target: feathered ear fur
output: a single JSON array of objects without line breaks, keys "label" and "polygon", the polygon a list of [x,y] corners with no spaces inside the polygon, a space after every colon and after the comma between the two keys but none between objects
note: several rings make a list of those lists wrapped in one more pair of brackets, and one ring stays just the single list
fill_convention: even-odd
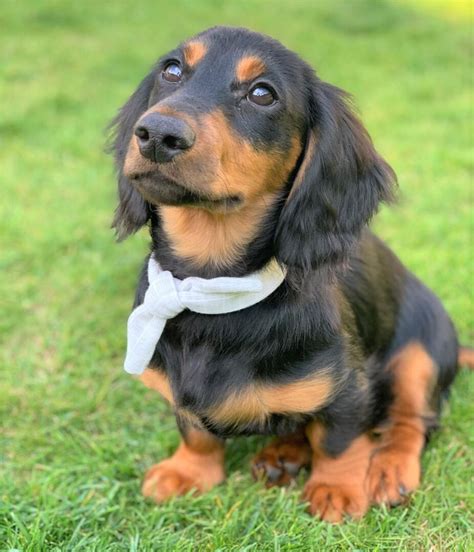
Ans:
[{"label": "feathered ear fur", "polygon": [[144,226],[150,217],[150,206],[134,188],[128,179],[123,173],[123,165],[135,123],[148,107],[149,97],[153,87],[154,76],[151,72],[142,82],[126,103],[120,110],[118,114],[111,124],[113,138],[109,150],[114,153],[117,171],[119,204],[116,209],[112,226],[115,230],[120,241],[124,239]]},{"label": "feathered ear fur", "polygon": [[308,128],[305,148],[302,160],[278,222],[275,239],[277,258],[285,264],[306,270],[324,265],[341,263],[344,259],[365,225],[376,211],[380,202],[390,200],[396,180],[393,170],[377,153],[367,132],[348,104],[348,95],[334,86],[324,83],[312,75],[309,80],[312,84],[308,99]]}]

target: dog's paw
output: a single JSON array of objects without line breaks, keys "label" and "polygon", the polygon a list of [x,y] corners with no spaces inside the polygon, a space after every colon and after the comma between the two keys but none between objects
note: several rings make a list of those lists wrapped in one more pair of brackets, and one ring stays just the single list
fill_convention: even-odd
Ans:
[{"label": "dog's paw", "polygon": [[152,466],[146,473],[142,487],[142,493],[146,498],[150,498],[159,503],[163,502],[175,496],[180,496],[188,493],[192,491],[196,493],[202,493],[207,491],[224,480],[224,472],[222,467],[211,462],[207,464],[182,461],[176,461],[173,457]]},{"label": "dog's paw", "polygon": [[381,449],[375,453],[371,460],[368,472],[367,481],[370,500],[377,504],[386,504],[392,506],[397,505],[406,501],[409,494],[419,486],[421,469],[419,456],[415,453],[409,453],[397,450],[395,448],[387,447]]},{"label": "dog's paw", "polygon": [[251,465],[252,473],[255,479],[264,479],[266,487],[289,485],[296,477],[301,469],[310,465],[311,461],[311,449],[308,442],[302,438],[293,440],[285,439],[279,439],[271,443],[259,452],[252,460]]},{"label": "dog's paw", "polygon": [[161,463],[153,465],[146,473],[142,487],[142,493],[145,497],[150,498],[159,503],[164,501],[174,496],[182,495],[192,490],[200,491],[198,481],[172,466],[166,460]]},{"label": "dog's paw", "polygon": [[326,484],[312,477],[305,485],[304,494],[304,499],[309,502],[309,510],[312,515],[316,516],[325,521],[333,523],[341,523],[346,516],[356,519],[360,519],[367,511],[369,506],[369,501],[368,496],[363,486],[358,483],[351,485]]}]

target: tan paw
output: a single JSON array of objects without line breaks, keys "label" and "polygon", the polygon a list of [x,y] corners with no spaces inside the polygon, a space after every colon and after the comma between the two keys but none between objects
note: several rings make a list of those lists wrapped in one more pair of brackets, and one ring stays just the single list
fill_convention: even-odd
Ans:
[{"label": "tan paw", "polygon": [[146,473],[142,487],[142,493],[146,498],[151,498],[157,502],[162,502],[172,497],[185,494],[193,489],[197,491],[201,491],[198,481],[170,465],[166,461],[154,465]]},{"label": "tan paw", "polygon": [[193,490],[199,494],[207,491],[224,480],[225,476],[223,465],[223,454],[218,452],[206,455],[190,452],[186,445],[182,444],[173,456],[151,467],[146,473],[142,487],[142,493],[145,497],[150,498],[159,503],[175,496],[183,495]]},{"label": "tan paw", "polygon": [[257,479],[264,478],[266,487],[279,486],[285,486],[291,483],[296,477],[301,469],[310,465],[311,461],[311,449],[308,442],[303,438],[299,439],[280,439],[273,442],[259,452],[252,460],[251,467],[253,476]]},{"label": "tan paw", "polygon": [[355,519],[361,518],[367,512],[369,505],[369,500],[364,488],[359,483],[342,485],[332,484],[325,484],[312,478],[305,484],[304,497],[309,503],[309,510],[311,514],[316,516],[325,521],[333,523],[339,523],[343,521],[344,517],[348,516]]},{"label": "tan paw", "polygon": [[420,460],[418,454],[400,451],[390,447],[386,447],[381,449],[373,455],[368,471],[367,482],[369,494],[371,501],[377,504],[385,504],[394,506],[405,501],[410,493],[414,491],[419,485],[420,481]]}]

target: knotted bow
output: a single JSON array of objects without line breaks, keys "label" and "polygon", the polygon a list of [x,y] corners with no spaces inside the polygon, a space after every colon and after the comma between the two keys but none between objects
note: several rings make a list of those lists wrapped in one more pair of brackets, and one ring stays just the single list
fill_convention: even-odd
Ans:
[{"label": "knotted bow", "polygon": [[279,287],[285,277],[285,273],[274,258],[262,271],[243,277],[221,277],[210,279],[191,277],[181,280],[174,278],[171,272],[162,270],[158,262],[150,255],[148,266],[148,277],[149,285],[142,304],[133,310],[128,320],[127,339],[127,350],[124,368],[130,374],[141,374],[149,363],[168,319],[173,318],[186,309],[203,314],[218,314],[234,312],[249,307],[263,300]]}]

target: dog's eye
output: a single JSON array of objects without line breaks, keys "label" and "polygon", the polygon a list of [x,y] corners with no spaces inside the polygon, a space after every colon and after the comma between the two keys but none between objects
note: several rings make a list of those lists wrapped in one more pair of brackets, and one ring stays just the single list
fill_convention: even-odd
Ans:
[{"label": "dog's eye", "polygon": [[269,87],[261,85],[256,85],[248,94],[248,99],[252,102],[258,105],[263,106],[269,106],[273,104],[276,100],[275,94]]},{"label": "dog's eye", "polygon": [[180,81],[182,77],[182,70],[180,66],[175,62],[171,62],[166,65],[162,73],[163,79],[169,82],[175,83]]}]

